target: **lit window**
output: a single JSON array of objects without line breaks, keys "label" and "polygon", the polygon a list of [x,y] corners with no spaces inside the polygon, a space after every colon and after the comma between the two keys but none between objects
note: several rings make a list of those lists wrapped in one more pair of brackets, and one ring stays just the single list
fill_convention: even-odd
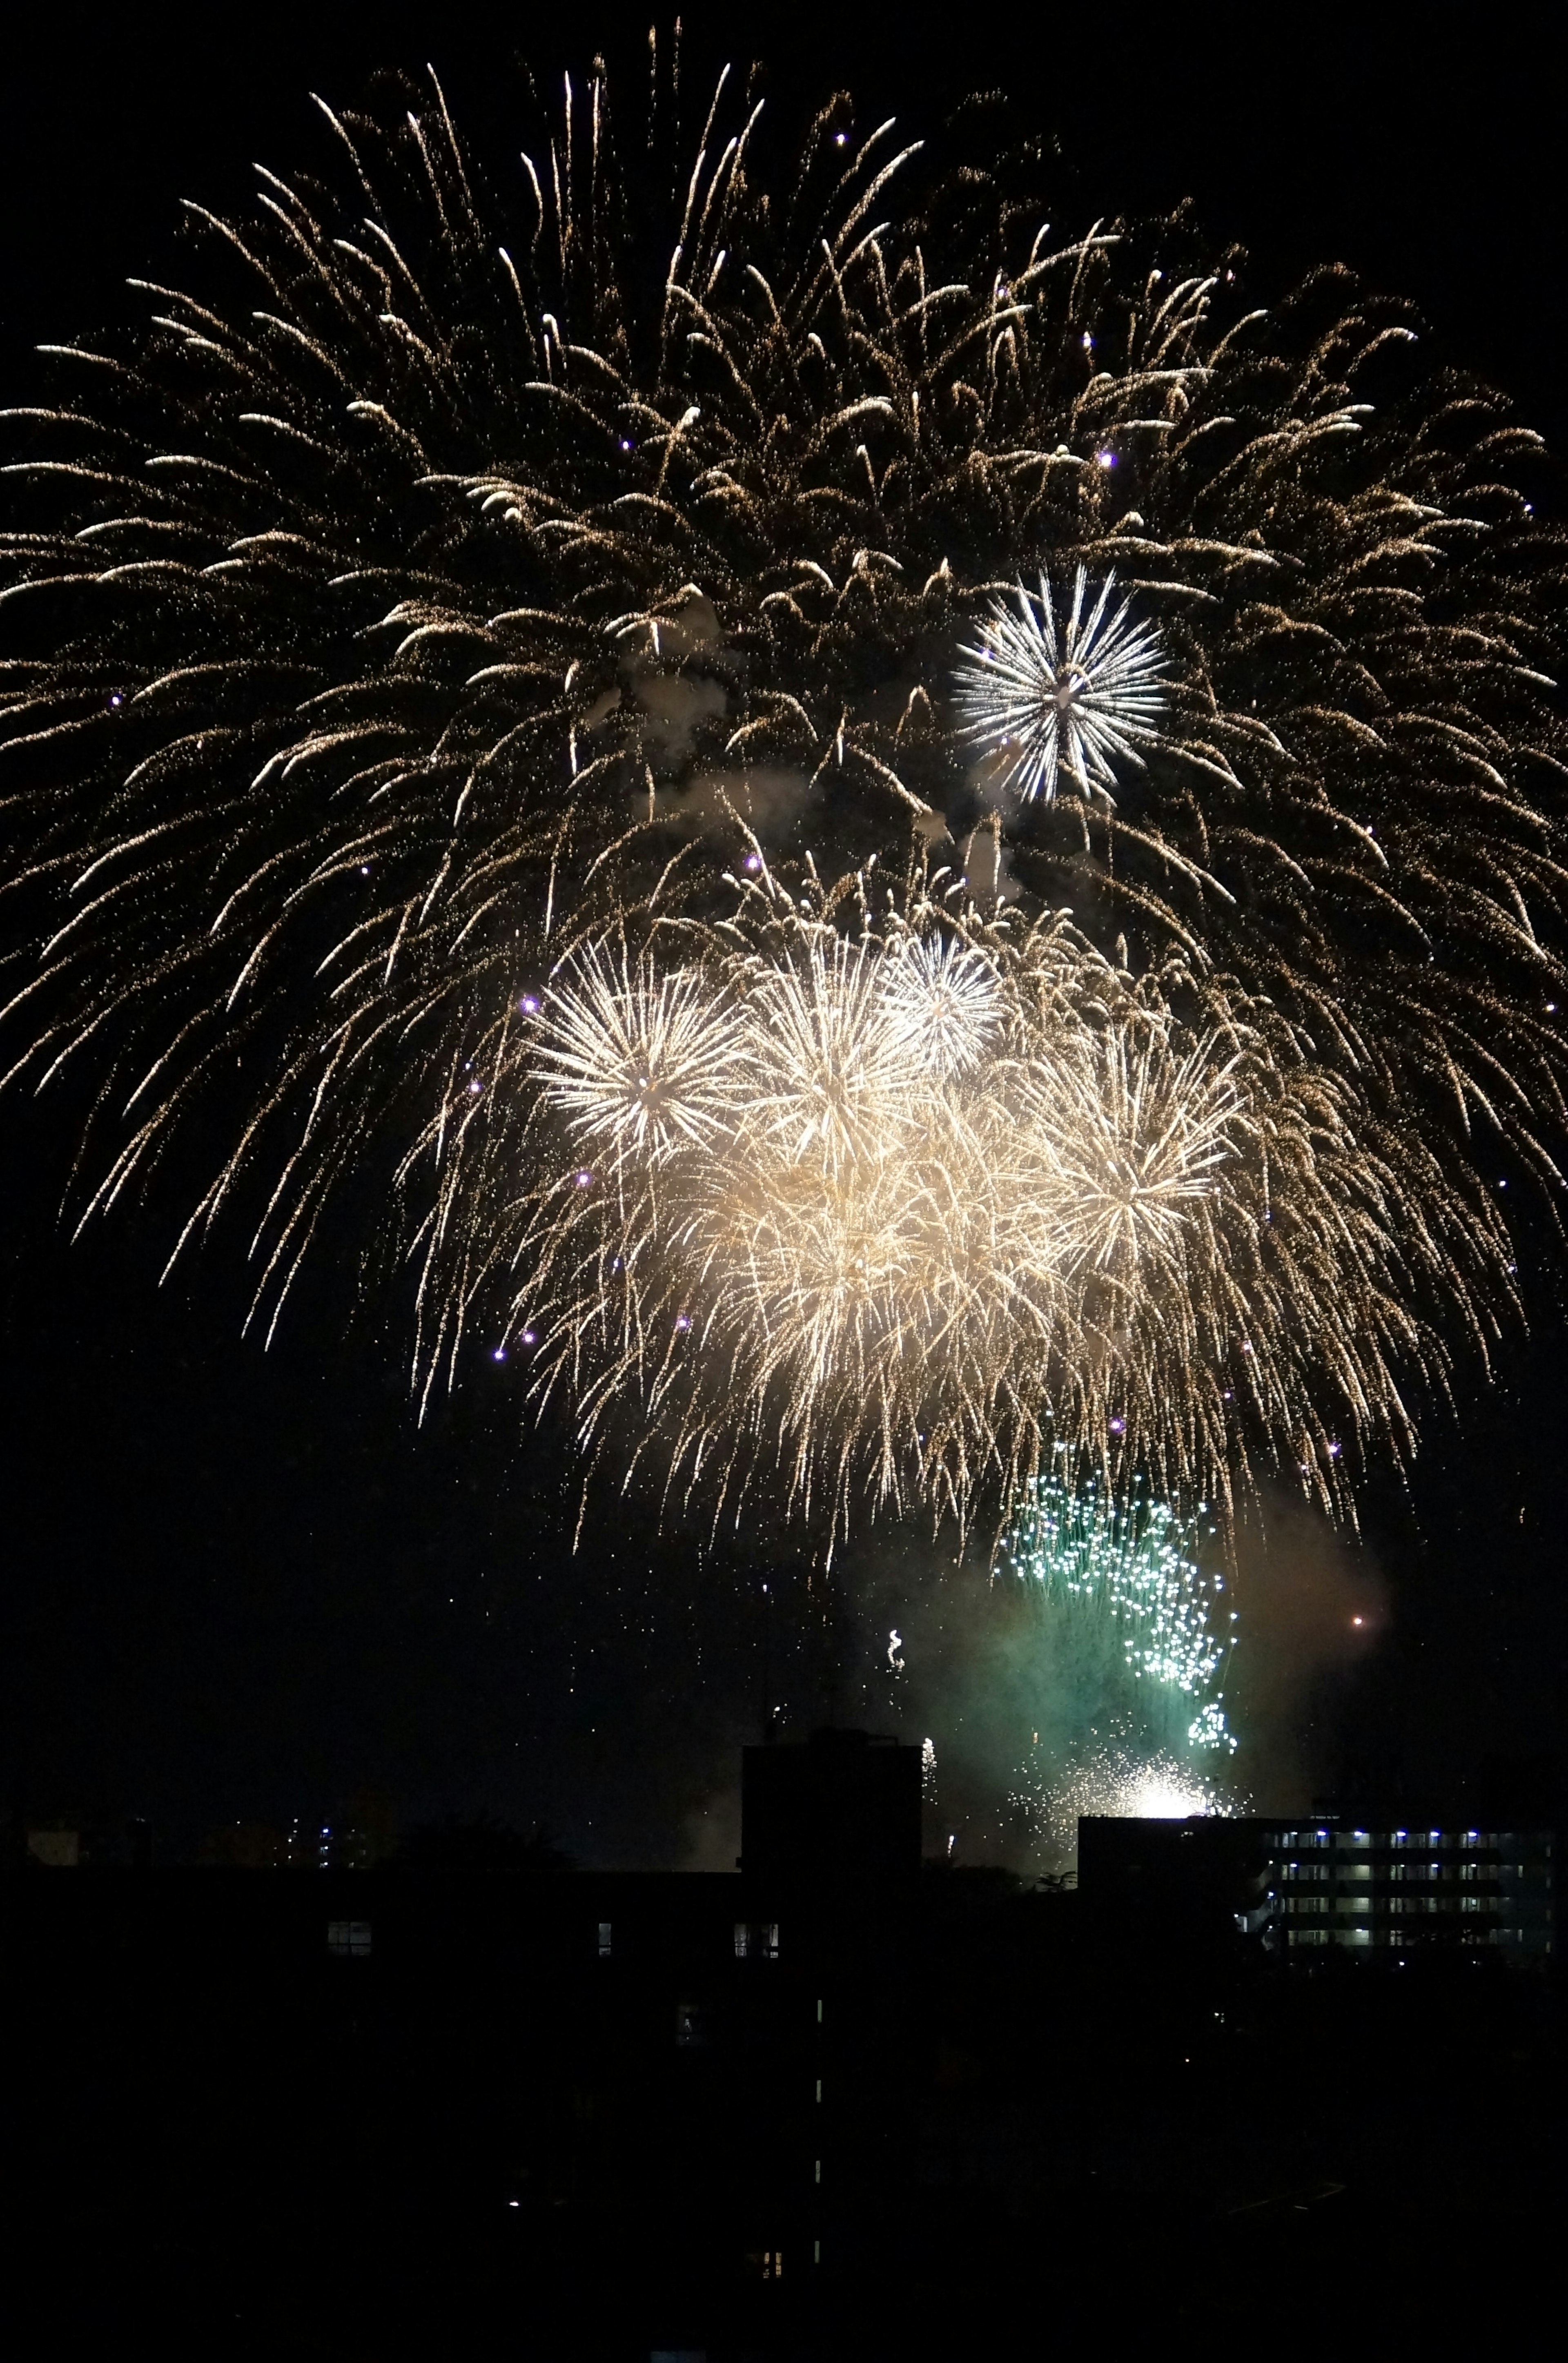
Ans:
[{"label": "lit window", "polygon": [[749,1951],[749,1936],[750,1933],[748,1924],[743,1922],[734,1924],[734,1942],[735,1958],[746,1958]]},{"label": "lit window", "polygon": [[40,1830],[27,1832],[27,1849],[32,1858],[47,1867],[78,1867],[81,1860],[81,1844],[79,1832],[55,1829]]},{"label": "lit window", "polygon": [[699,2005],[687,2002],[677,2005],[676,2021],[676,2047],[685,2048],[704,2047],[707,2040],[704,2010]]},{"label": "lit window", "polygon": [[366,1922],[335,1921],[327,1924],[326,1939],[328,1952],[334,1956],[359,1958],[368,1956],[371,1950],[371,1925]]},{"label": "lit window", "polygon": [[597,1944],[598,1957],[602,1959],[611,1958],[613,1950],[613,1924],[607,1921],[597,1924]]}]

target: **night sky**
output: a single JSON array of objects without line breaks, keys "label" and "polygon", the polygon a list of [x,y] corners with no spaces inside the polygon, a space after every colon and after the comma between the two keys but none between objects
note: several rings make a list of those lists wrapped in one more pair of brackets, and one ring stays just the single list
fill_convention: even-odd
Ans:
[{"label": "night sky", "polygon": [[[979,1564],[959,1569],[919,1530],[872,1533],[826,1582],[790,1543],[738,1545],[602,1493],[573,1555],[578,1486],[559,1433],[524,1429],[514,1374],[503,1368],[415,1427],[397,1309],[358,1307],[343,1257],[326,1256],[271,1352],[240,1337],[241,1274],[221,1250],[159,1290],[179,1190],[71,1245],[56,1224],[74,1111],[4,1104],[6,1220],[0,1237],[5,1744],[15,1798],[29,1815],[149,1816],[174,1854],[224,1821],[337,1815],[356,1789],[383,1792],[405,1824],[453,1810],[546,1825],[585,1861],[723,1868],[733,1856],[735,1752],[772,1702],[797,1733],[828,1714],[922,1736],[969,1622],[988,1614]],[[1317,15],[1315,39],[1258,9],[1186,9],[1154,32],[1116,9],[954,11],[951,32],[825,31],[801,9],[687,10],[690,87],[743,44],[771,61],[775,103],[786,109],[848,83],[865,116],[933,125],[966,87],[1003,85],[1061,137],[1065,221],[1194,197],[1209,234],[1244,243],[1258,301],[1331,258],[1420,305],[1435,343],[1501,381],[1560,449],[1568,449],[1562,319],[1568,225],[1558,177],[1566,88],[1543,8],[1488,13],[1469,6]],[[556,14],[535,42],[525,12],[438,8],[154,11],[156,28],[62,6],[7,32],[0,309],[5,400],[30,398],[35,341],[80,334],[135,305],[121,283],[171,261],[177,199],[241,205],[252,158],[287,166],[309,150],[305,90],[351,103],[378,65],[436,62],[458,122],[481,139],[505,137],[503,74],[518,28],[536,70],[553,69]],[[1562,1532],[1568,1388],[1549,1242],[1533,1241],[1532,1337],[1509,1341],[1492,1383],[1462,1367],[1455,1417],[1433,1414],[1408,1492],[1392,1474],[1366,1489],[1364,1547],[1292,1543],[1337,1570],[1312,1597],[1376,1601],[1374,1638],[1348,1652],[1255,1594],[1260,1657],[1305,1633],[1294,1680],[1274,1683],[1276,1752],[1252,1768],[1259,1789],[1368,1782],[1408,1790],[1467,1781],[1493,1757],[1552,1781],[1568,1655]],[[635,62],[643,14],[581,10],[583,64],[599,25],[611,66]],[[904,1617],[906,1688],[885,1673],[887,1628]]]}]

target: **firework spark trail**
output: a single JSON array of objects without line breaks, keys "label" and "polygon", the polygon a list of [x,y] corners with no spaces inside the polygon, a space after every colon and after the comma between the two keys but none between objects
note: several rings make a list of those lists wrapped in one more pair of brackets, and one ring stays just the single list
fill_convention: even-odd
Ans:
[{"label": "firework spark trail", "polygon": [[[1401,1377],[1444,1370],[1419,1301],[1485,1350],[1513,1291],[1494,1171],[1501,1156],[1554,1187],[1564,1115],[1564,734],[1556,701],[1562,546],[1526,497],[1536,442],[1489,389],[1423,372],[1407,311],[1321,272],[1270,316],[1242,307],[1236,257],[1205,255],[1185,218],[1054,239],[1034,148],[977,116],[935,155],[830,106],[780,179],[749,91],[723,84],[693,146],[668,88],[623,143],[598,71],[492,179],[463,152],[435,83],[381,117],[322,111],[334,162],[295,181],[263,172],[255,214],[228,224],[193,205],[193,287],[155,287],[140,335],[52,356],[60,391],[9,417],[0,754],[10,817],[12,1080],[89,1082],[85,1214],[146,1186],[186,1131],[224,1125],[233,1143],[175,1244],[245,1221],[268,1330],[346,1184],[384,1176],[392,1209],[368,1253],[414,1269],[422,1389],[539,1311],[543,1385],[566,1388],[590,1437],[624,1403],[681,1474],[782,1457],[795,1499],[966,1500],[1023,1481],[1066,1423],[1093,1455],[1168,1483],[1271,1456],[1338,1499],[1341,1440],[1411,1439]],[[963,915],[867,951],[827,881],[922,876],[988,808],[1007,893],[1029,922],[999,954]],[[745,860],[797,915],[734,921],[728,878]],[[975,682],[1011,664],[1021,718]],[[739,1122],[737,1075],[767,1082]]]}]

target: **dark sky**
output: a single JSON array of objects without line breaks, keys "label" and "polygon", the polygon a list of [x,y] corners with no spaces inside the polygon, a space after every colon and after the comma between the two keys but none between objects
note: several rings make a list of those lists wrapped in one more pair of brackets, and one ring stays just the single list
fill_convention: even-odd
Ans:
[{"label": "dark sky", "polygon": [[[934,1581],[924,1539],[878,1537],[839,1586],[806,1590],[802,1558],[698,1549],[641,1503],[602,1508],[572,1557],[570,1456],[554,1435],[524,1439],[503,1373],[414,1430],[396,1336],[346,1325],[327,1274],[269,1356],[239,1337],[237,1276],[217,1259],[159,1291],[167,1206],[69,1245],[53,1222],[67,1140],[6,1104],[0,1382],[0,1663],[12,1775],[30,1812],[149,1813],[176,1846],[225,1819],[333,1813],[358,1785],[387,1791],[406,1820],[451,1807],[547,1823],[591,1860],[719,1860],[734,1748],[755,1724],[766,1680],[802,1726],[837,1684],[840,1714],[899,1714],[899,1696],[859,1681],[881,1635],[853,1603]],[[1061,135],[1075,216],[1195,199],[1210,231],[1247,245],[1260,293],[1331,257],[1417,299],[1437,341],[1507,384],[1560,448],[1568,447],[1562,301],[1568,236],[1560,172],[1565,85],[1548,10],[1468,6],[1313,13],[1187,6],[1151,29],[1134,11],[997,7],[927,12],[914,35],[888,9],[687,9],[689,76],[732,53],[767,56],[781,106],[849,83],[865,116],[933,123],[965,87],[1003,85]],[[251,159],[289,165],[307,149],[304,90],[351,101],[375,66],[436,61],[459,118],[502,133],[494,70],[530,13],[446,4],[438,8],[44,9],[9,25],[0,163],[0,362],[6,399],[28,398],[33,345],[120,314],[122,281],[169,253],[177,199],[240,202]],[[1493,1385],[1467,1373],[1453,1420],[1434,1422],[1408,1493],[1393,1478],[1369,1492],[1366,1559],[1387,1581],[1387,1624],[1357,1671],[1327,1676],[1297,1695],[1313,1778],[1453,1782],[1493,1754],[1551,1751],[1563,1708],[1568,1645],[1560,1503],[1568,1407],[1555,1289],[1540,1284],[1533,1338],[1510,1343]],[[585,30],[559,62],[633,56],[646,17],[585,7],[540,15]],[[548,68],[560,43],[549,28],[528,54]]]}]

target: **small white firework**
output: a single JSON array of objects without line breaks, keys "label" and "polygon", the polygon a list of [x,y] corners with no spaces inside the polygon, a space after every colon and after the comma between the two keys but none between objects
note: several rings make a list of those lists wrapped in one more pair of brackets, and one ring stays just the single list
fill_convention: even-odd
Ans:
[{"label": "small white firework", "polygon": [[963,740],[993,755],[999,786],[1027,800],[1054,801],[1064,775],[1087,798],[1099,793],[1112,803],[1118,758],[1143,766],[1141,749],[1157,743],[1164,702],[1163,652],[1154,626],[1133,618],[1130,595],[1114,604],[1115,574],[1110,572],[1085,614],[1088,577],[1081,566],[1075,576],[1070,611],[1059,620],[1047,578],[1042,574],[1038,601],[1019,583],[1016,613],[999,601],[981,624],[978,646],[964,646],[955,682]]},{"label": "small white firework", "polygon": [[1000,997],[995,970],[982,955],[960,944],[933,937],[907,938],[887,968],[881,986],[882,1013],[895,1045],[923,1071],[943,1078],[955,1077],[977,1067],[999,1028]]},{"label": "small white firework", "polygon": [[690,971],[660,974],[646,956],[633,966],[623,945],[618,957],[608,946],[589,946],[576,952],[545,998],[532,1068],[546,1101],[561,1111],[580,1140],[621,1158],[632,1153],[658,1163],[681,1148],[707,1148],[727,1126],[740,1052],[738,1024],[716,1001],[707,980]]}]

